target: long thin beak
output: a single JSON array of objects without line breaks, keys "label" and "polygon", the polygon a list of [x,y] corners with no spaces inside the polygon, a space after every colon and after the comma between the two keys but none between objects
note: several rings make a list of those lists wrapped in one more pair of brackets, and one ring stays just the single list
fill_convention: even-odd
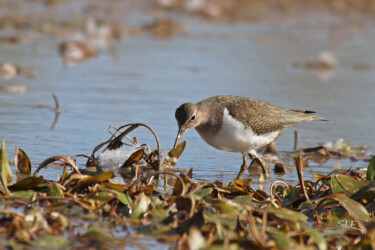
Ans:
[{"label": "long thin beak", "polygon": [[173,148],[174,149],[176,148],[181,137],[183,135],[185,131],[184,129],[180,127],[177,134]]}]

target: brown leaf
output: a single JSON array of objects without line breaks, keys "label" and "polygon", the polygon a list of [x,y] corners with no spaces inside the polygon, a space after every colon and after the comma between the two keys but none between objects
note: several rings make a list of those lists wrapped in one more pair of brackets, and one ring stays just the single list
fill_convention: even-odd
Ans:
[{"label": "brown leaf", "polygon": [[35,176],[39,173],[40,169],[44,168],[45,167],[49,164],[55,161],[59,161],[63,163],[64,164],[71,166],[80,176],[81,174],[75,163],[75,161],[70,157],[66,156],[62,156],[58,155],[59,156],[54,156],[49,158],[42,162],[34,173],[33,176]]},{"label": "brown leaf", "polygon": [[186,192],[187,188],[191,183],[190,179],[183,173],[181,173],[180,176],[183,181],[183,183],[180,182],[182,181],[178,178],[175,184],[172,194],[174,196],[178,196],[182,195]]},{"label": "brown leaf", "polygon": [[15,165],[17,169],[17,172],[21,174],[27,175],[31,174],[31,164],[30,160],[28,156],[21,148],[17,148],[15,154]]},{"label": "brown leaf", "polygon": [[198,228],[198,229],[202,227],[204,223],[203,210],[203,209],[194,214],[194,216],[180,224],[178,227],[172,230],[173,233],[176,233],[181,235],[188,232],[191,227],[194,226]]},{"label": "brown leaf", "polygon": [[274,171],[277,173],[284,173],[286,172],[285,169],[284,165],[282,163],[278,162],[277,162],[274,167]]},{"label": "brown leaf", "polygon": [[142,158],[144,154],[144,149],[142,149],[144,148],[140,149],[133,153],[125,162],[121,167],[122,168],[128,167],[142,159]]},{"label": "brown leaf", "polygon": [[107,171],[109,172],[105,172],[99,175],[91,176],[86,176],[82,178],[78,181],[78,184],[83,185],[89,185],[93,183],[96,183],[108,181],[110,179],[114,176],[114,172],[112,171]]},{"label": "brown leaf", "polygon": [[184,142],[179,143],[175,149],[170,150],[166,157],[165,161],[171,165],[174,166],[178,163],[177,162],[178,158],[180,157],[184,150],[186,145],[186,141],[182,141]]}]

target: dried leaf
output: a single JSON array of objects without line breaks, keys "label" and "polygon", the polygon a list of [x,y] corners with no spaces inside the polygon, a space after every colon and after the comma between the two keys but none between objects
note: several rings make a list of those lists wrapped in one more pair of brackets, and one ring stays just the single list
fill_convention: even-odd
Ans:
[{"label": "dried leaf", "polygon": [[317,174],[313,174],[313,177],[319,180],[330,180],[331,178],[331,176],[321,175]]},{"label": "dried leaf", "polygon": [[80,176],[81,174],[75,163],[75,162],[71,157],[65,156],[54,156],[52,157],[51,157],[42,162],[34,173],[33,175],[36,176],[42,168],[46,167],[49,164],[55,161],[59,161],[63,163],[64,164],[71,166]]},{"label": "dried leaf", "polygon": [[123,192],[125,191],[125,187],[122,185],[110,182],[104,182],[103,185],[108,188],[112,190],[112,191],[114,190],[119,192]]},{"label": "dried leaf", "polygon": [[184,211],[188,214],[190,215],[190,213],[194,211],[194,207],[195,203],[194,200],[188,197],[177,197],[176,202],[176,207],[178,211]]},{"label": "dried leaf", "polygon": [[21,174],[27,175],[31,174],[31,164],[30,160],[28,156],[21,148],[17,148],[15,154],[15,165],[17,169],[17,172]]},{"label": "dried leaf", "polygon": [[186,145],[186,141],[182,141],[184,142],[179,143],[175,149],[170,150],[166,157],[165,161],[171,165],[174,166],[178,163],[177,162],[178,158],[180,157],[184,150]]},{"label": "dried leaf", "polygon": [[12,181],[13,177],[8,160],[7,154],[6,152],[5,139],[3,139],[2,148],[1,146],[0,155],[0,175],[1,181],[4,187],[6,195],[7,195],[10,193],[7,186],[10,181]]},{"label": "dried leaf", "polygon": [[140,149],[133,153],[125,162],[121,167],[122,168],[128,167],[142,159],[142,158],[144,154],[144,149],[142,149],[144,148]]},{"label": "dried leaf", "polygon": [[[134,124],[130,126],[124,131],[116,137],[110,141],[109,145],[107,146],[105,150],[109,150],[116,149],[123,145],[122,140],[124,137],[135,129],[141,125],[139,124]],[[97,150],[103,146],[103,145],[107,143],[108,142],[106,142],[97,146],[94,150],[92,154],[92,157],[96,151]]]},{"label": "dried leaf", "polygon": [[284,165],[282,163],[278,162],[274,165],[274,169],[275,173],[284,173],[286,172],[285,169]]},{"label": "dried leaf", "polygon": [[267,176],[268,174],[266,169],[266,165],[264,160],[258,157],[257,157],[253,159],[248,169],[249,173],[253,175],[257,175],[264,174]]},{"label": "dried leaf", "polygon": [[81,178],[78,182],[79,185],[90,185],[94,183],[98,183],[107,181],[113,177],[114,176],[114,172],[112,171],[108,171],[101,174],[92,176],[86,176]]},{"label": "dried leaf", "polygon": [[171,231],[174,233],[176,233],[182,235],[183,233],[187,233],[192,226],[194,226],[198,228],[200,228],[202,227],[204,223],[203,210],[201,210],[196,213],[189,219],[180,224],[178,227]]},{"label": "dried leaf", "polygon": [[190,179],[183,173],[180,173],[180,176],[183,181],[183,183],[182,184],[179,178],[178,178],[175,184],[172,194],[174,196],[178,196],[183,195],[186,191],[188,187],[191,183]]}]

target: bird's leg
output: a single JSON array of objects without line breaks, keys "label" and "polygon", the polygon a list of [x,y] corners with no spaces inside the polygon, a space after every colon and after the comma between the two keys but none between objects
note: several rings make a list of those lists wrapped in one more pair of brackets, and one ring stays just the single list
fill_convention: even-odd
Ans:
[{"label": "bird's leg", "polygon": [[245,153],[243,153],[243,164],[242,162],[241,168],[236,178],[236,179],[240,179],[240,178],[246,170],[248,168],[247,161],[247,154]]}]

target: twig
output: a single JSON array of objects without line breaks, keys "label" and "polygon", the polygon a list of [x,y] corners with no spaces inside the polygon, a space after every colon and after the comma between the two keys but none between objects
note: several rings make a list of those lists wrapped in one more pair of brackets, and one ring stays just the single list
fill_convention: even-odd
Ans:
[{"label": "twig", "polygon": [[302,156],[299,156],[295,158],[295,163],[299,180],[301,187],[303,191],[305,197],[308,202],[310,200],[306,191],[304,183],[303,174],[303,160]]},{"label": "twig", "polygon": [[[285,182],[280,180],[277,180],[275,181],[271,184],[270,191],[271,199],[273,200],[275,196],[274,197],[273,188],[275,185],[275,184],[279,183],[283,184],[287,189],[289,185]],[[280,201],[278,196],[275,197]]]},{"label": "twig", "polygon": [[298,131],[295,130],[294,133],[295,137],[293,138],[295,139],[294,142],[294,152],[296,152],[298,147],[299,140],[299,136]]},{"label": "twig", "polygon": [[121,129],[128,126],[141,126],[145,127],[149,130],[151,131],[154,136],[156,140],[157,145],[158,157],[159,168],[160,168],[161,162],[162,161],[161,157],[161,153],[159,140],[157,135],[153,129],[149,126],[145,124],[141,123],[131,123],[120,127],[119,129]]}]

